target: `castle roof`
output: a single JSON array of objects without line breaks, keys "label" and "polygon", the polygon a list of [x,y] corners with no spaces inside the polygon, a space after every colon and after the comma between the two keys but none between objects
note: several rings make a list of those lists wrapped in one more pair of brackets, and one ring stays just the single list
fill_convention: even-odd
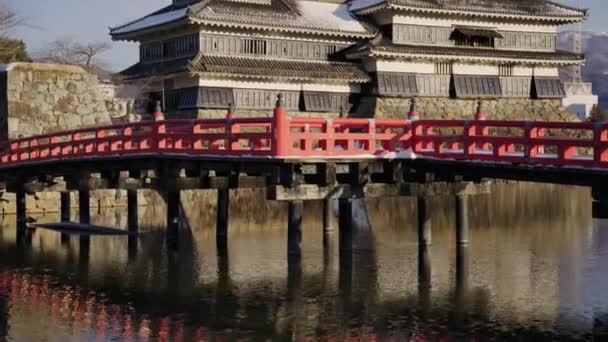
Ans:
[{"label": "castle roof", "polygon": [[304,0],[268,0],[268,3],[258,2],[247,2],[231,0],[203,0],[184,7],[169,6],[142,18],[110,29],[110,33],[114,39],[127,39],[135,37],[139,34],[172,24],[181,24],[196,23],[222,27],[250,28],[273,31],[290,32],[301,32],[326,35],[363,38],[373,36],[374,30],[362,22],[358,21],[350,12],[347,4],[330,3]]},{"label": "castle roof", "polygon": [[578,64],[584,60],[584,56],[579,54],[563,51],[551,51],[507,50],[452,46],[411,45],[409,44],[396,44],[380,35],[374,39],[364,43],[354,45],[342,51],[342,53],[350,58],[357,58],[363,56],[370,56],[400,59],[398,58],[415,59],[456,60],[499,61],[518,63],[559,64]]},{"label": "castle roof", "polygon": [[207,74],[211,74],[219,76],[234,76],[260,79],[277,79],[306,81],[309,80],[316,80],[364,83],[369,81],[369,77],[357,64],[346,62],[320,61],[307,61],[260,58],[211,55],[204,55],[200,54],[190,65],[190,70],[195,73]]},{"label": "castle roof", "polygon": [[584,20],[587,15],[587,11],[557,3],[558,2],[547,0],[424,0],[353,0],[350,4],[350,10],[358,14],[366,14],[386,9],[393,10],[400,10],[423,13],[450,14],[458,14],[467,16],[512,18],[519,20],[531,20],[567,22],[574,22]]},{"label": "castle roof", "polygon": [[320,80],[334,82],[343,82],[364,83],[370,80],[369,76],[355,63],[346,62],[287,60],[250,57],[241,57],[217,55],[204,55],[202,53],[195,57],[183,58],[152,62],[140,62],[119,73],[129,79],[136,79],[188,72],[188,73],[203,74],[217,76],[259,79],[274,79],[304,81]]}]

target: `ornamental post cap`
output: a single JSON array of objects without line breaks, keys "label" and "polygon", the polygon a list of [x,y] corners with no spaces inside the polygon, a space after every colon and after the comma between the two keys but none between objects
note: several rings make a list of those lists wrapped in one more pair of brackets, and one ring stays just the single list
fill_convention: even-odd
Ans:
[{"label": "ornamental post cap", "polygon": [[483,104],[482,100],[480,100],[477,102],[477,106],[476,113],[482,113]]},{"label": "ornamental post cap", "polygon": [[159,100],[158,99],[155,103],[155,112],[162,112],[162,110],[161,101]]},{"label": "ornamental post cap", "polygon": [[342,106],[341,104],[339,111],[339,117],[341,118],[345,117],[344,108],[343,104]]},{"label": "ornamental post cap", "polygon": [[235,108],[234,104],[231,101],[228,106],[228,114],[234,114]]},{"label": "ornamental post cap", "polygon": [[410,112],[416,112],[417,106],[417,100],[414,96],[411,100],[410,108]]},{"label": "ornamental post cap", "polygon": [[283,107],[283,94],[281,93],[280,92],[277,96],[276,107],[279,108]]}]

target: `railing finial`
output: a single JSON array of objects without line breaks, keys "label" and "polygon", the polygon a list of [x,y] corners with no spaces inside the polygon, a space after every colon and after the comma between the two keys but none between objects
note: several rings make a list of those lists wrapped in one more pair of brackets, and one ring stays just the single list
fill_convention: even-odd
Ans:
[{"label": "railing finial", "polygon": [[417,100],[414,96],[411,100],[410,109],[407,116],[408,116],[408,120],[412,122],[415,121],[419,120],[419,114],[417,111]]},{"label": "railing finial", "polygon": [[284,103],[283,102],[283,95],[284,94],[280,93],[277,95],[276,108],[282,108]]},{"label": "railing finial", "polygon": [[339,111],[340,109],[339,113],[339,117],[341,118],[345,118],[346,116],[344,111],[344,107],[345,106],[341,105]]},{"label": "railing finial", "polygon": [[235,108],[233,103],[231,102],[230,101],[228,108],[227,115],[226,113],[226,118],[234,118],[235,116]]},{"label": "railing finial", "polygon": [[484,113],[483,112],[483,104],[482,100],[478,100],[477,105],[477,107],[475,115],[475,120],[485,120],[486,118]]},{"label": "railing finial", "polygon": [[164,117],[164,113],[162,111],[161,101],[156,101],[155,108],[155,112],[153,113],[153,117],[154,121],[161,121],[165,119]]}]

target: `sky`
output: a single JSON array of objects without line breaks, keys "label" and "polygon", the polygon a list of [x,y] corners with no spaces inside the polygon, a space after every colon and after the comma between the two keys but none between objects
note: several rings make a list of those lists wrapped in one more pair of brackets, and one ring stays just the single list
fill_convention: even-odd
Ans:
[{"label": "sky", "polygon": [[[115,71],[121,70],[135,63],[138,57],[137,43],[112,42],[109,36],[109,27],[119,25],[147,14],[169,4],[172,0],[0,0],[16,10],[25,23],[12,31],[11,35],[16,38],[23,39],[27,44],[30,51],[34,53],[43,50],[51,42],[59,38],[72,39],[83,42],[111,42],[113,49],[103,55],[104,62]],[[608,12],[608,0],[562,0],[563,3],[576,4],[580,1],[584,8],[590,8],[590,19],[585,24],[585,29],[600,32],[608,31],[608,22],[604,19]]]}]

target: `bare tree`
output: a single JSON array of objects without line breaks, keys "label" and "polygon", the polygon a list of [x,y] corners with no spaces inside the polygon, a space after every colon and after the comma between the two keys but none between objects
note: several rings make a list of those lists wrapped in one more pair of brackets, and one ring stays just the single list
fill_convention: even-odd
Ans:
[{"label": "bare tree", "polygon": [[103,42],[80,43],[69,39],[59,39],[49,44],[47,48],[39,53],[38,60],[49,63],[79,65],[90,71],[93,71],[98,68],[104,69],[100,65],[99,56],[105,52],[109,51],[111,48],[110,44]]},{"label": "bare tree", "polygon": [[13,9],[3,4],[0,4],[0,36],[4,37],[6,35],[7,31],[13,28],[19,24],[21,20]]}]

